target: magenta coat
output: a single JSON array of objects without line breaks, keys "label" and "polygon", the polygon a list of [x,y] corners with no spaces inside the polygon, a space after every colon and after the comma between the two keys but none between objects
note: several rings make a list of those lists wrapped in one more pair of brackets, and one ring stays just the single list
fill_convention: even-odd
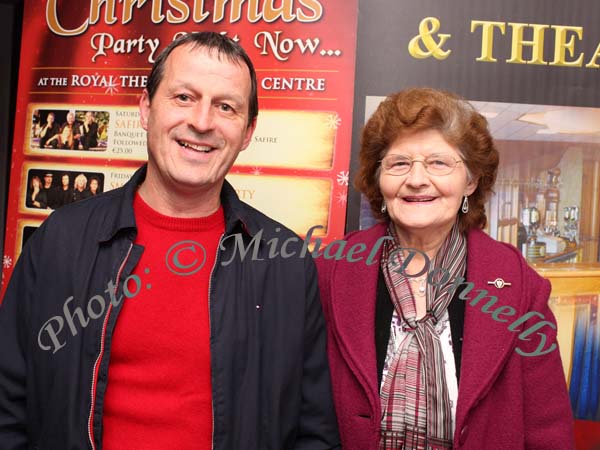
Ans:
[{"label": "magenta coat", "polygon": [[[555,319],[547,304],[551,288],[550,283],[539,276],[526,262],[514,247],[494,240],[480,230],[468,232],[467,280],[476,286],[467,296],[454,444],[454,450],[569,450],[574,448],[573,420],[564,375],[558,348],[543,355],[523,356],[516,353],[516,347],[525,353],[546,352],[556,340],[556,331],[548,324],[520,339],[519,335],[536,323],[546,320],[555,325]],[[363,257],[361,261],[353,262],[318,257],[319,281],[324,311],[328,325],[328,352],[338,421],[343,450],[376,450],[381,416],[375,346],[375,302],[381,247],[377,248],[374,264],[366,264],[367,257],[385,231],[386,225],[379,224],[367,230],[347,234],[345,252],[355,244],[366,243],[366,251],[359,253],[362,246],[355,247],[352,258]],[[475,299],[480,288],[499,298],[496,303],[486,308],[487,297],[473,305],[468,301]],[[543,314],[543,318],[536,315],[510,332],[508,327],[530,310]],[[499,289],[487,283],[498,278],[512,284]],[[512,306],[516,311],[515,315],[504,314],[511,308],[504,308],[493,317],[493,312],[502,306]],[[544,333],[548,340],[541,347],[542,339],[538,333]]]}]

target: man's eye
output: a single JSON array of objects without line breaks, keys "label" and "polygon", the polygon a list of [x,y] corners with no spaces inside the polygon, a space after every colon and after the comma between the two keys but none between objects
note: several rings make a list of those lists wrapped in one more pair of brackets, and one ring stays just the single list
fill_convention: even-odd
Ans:
[{"label": "man's eye", "polygon": [[220,109],[225,112],[229,112],[233,111],[233,109],[230,105],[223,103],[221,104],[220,105]]},{"label": "man's eye", "polygon": [[190,98],[188,95],[184,94],[178,94],[177,97],[177,99],[183,102],[187,102]]}]

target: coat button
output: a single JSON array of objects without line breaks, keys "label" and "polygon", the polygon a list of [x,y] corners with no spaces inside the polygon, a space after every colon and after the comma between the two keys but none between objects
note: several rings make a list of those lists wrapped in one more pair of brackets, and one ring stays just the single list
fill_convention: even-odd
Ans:
[{"label": "coat button", "polygon": [[465,443],[468,436],[468,429],[469,429],[468,425],[465,425],[461,430],[459,440],[459,444],[461,447]]}]

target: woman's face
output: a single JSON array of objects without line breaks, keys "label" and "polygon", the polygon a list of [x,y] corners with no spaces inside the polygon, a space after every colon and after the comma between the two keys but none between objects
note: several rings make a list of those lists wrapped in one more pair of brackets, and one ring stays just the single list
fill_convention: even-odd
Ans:
[{"label": "woman's face", "polygon": [[[391,220],[399,230],[410,235],[414,233],[422,234],[427,233],[431,236],[443,235],[450,230],[456,219],[464,195],[469,195],[477,188],[476,181],[469,181],[465,163],[459,163],[448,175],[433,175],[427,172],[423,163],[415,162],[408,173],[403,175],[391,175],[382,168],[379,179],[379,186]],[[392,143],[385,155],[403,155],[414,160],[422,160],[433,155],[449,155],[456,160],[462,159],[458,148],[452,147],[438,130],[428,130],[401,137]]]},{"label": "woman's face", "polygon": [[93,194],[94,193],[97,191],[98,187],[98,181],[95,179],[94,179],[90,181],[90,190]]}]

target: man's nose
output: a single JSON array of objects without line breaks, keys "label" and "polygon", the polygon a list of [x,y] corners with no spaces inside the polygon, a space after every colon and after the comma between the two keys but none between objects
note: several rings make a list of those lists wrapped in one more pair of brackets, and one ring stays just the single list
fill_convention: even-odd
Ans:
[{"label": "man's nose", "polygon": [[216,113],[214,105],[207,102],[199,102],[194,108],[194,110],[190,119],[191,125],[199,131],[204,132],[208,130],[212,130],[214,127],[215,112]]}]

